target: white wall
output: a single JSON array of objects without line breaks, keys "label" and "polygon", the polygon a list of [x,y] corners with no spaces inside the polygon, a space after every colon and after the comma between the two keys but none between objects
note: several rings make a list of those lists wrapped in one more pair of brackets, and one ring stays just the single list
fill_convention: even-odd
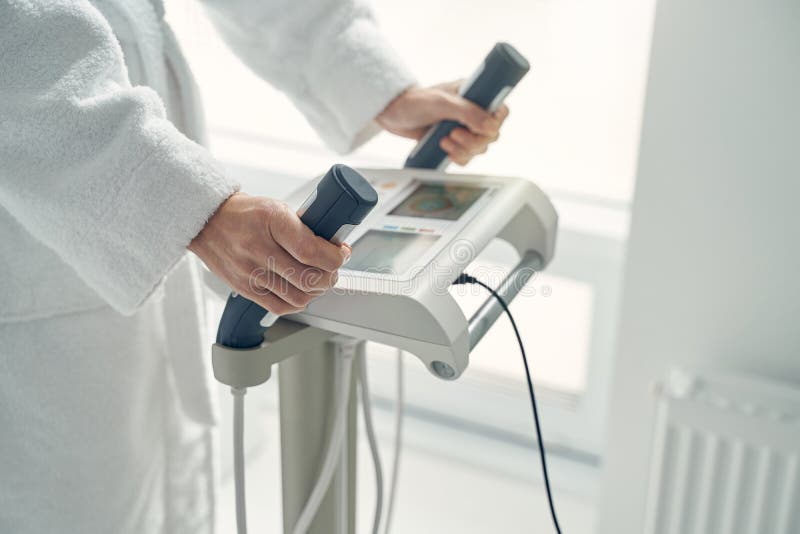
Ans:
[{"label": "white wall", "polygon": [[719,0],[662,0],[657,7],[620,329],[619,353],[615,371],[604,482],[600,504],[599,533],[641,534],[654,410],[653,384],[671,365],[742,370],[784,380],[800,387],[800,157],[800,8],[798,0],[753,0],[738,2]]}]

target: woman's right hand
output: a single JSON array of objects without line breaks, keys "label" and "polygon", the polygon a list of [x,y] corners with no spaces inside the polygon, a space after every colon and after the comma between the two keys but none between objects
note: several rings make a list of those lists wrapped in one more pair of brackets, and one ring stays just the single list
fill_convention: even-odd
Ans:
[{"label": "woman's right hand", "polygon": [[348,245],[335,245],[314,234],[284,203],[272,199],[236,193],[223,203],[187,248],[195,254],[236,292],[257,303],[269,311],[279,315],[297,312],[305,308],[313,298],[320,295],[336,283],[339,269],[350,256],[351,251]]}]

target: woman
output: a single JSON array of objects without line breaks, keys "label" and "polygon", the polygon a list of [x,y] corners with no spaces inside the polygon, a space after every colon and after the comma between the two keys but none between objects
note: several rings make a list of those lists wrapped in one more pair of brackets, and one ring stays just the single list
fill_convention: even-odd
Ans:
[{"label": "woman", "polygon": [[[281,202],[244,195],[205,151],[202,112],[192,78],[158,0],[0,0],[0,274],[0,532],[137,532],[210,532],[214,525],[213,426],[215,417],[201,332],[203,308],[198,266],[188,248],[233,289],[280,314],[302,309],[317,290],[330,287],[350,250],[314,237]],[[508,109],[491,116],[455,94],[456,84],[426,89],[415,86],[414,79],[383,40],[368,9],[355,0],[206,1],[209,14],[230,46],[254,71],[287,93],[323,138],[340,151],[352,150],[382,128],[415,139],[440,119],[453,119],[466,124],[441,143],[452,159],[463,164],[494,140]],[[248,274],[266,265],[289,282],[250,288]],[[319,274],[313,286],[289,273],[312,269]]]}]

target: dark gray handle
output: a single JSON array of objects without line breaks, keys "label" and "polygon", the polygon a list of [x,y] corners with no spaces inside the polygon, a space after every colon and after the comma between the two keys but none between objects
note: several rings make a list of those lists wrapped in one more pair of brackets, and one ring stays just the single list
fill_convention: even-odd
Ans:
[{"label": "dark gray handle", "polygon": [[[353,227],[361,223],[366,216],[377,203],[378,194],[362,175],[345,165],[337,164],[332,167],[317,185],[315,190],[304,205],[300,218],[317,235],[330,241],[342,227]],[[245,297],[232,293],[228,299],[219,324],[216,343],[227,347],[242,349],[258,347],[262,342],[266,327],[261,325],[262,319],[269,313],[263,307]]]},{"label": "dark gray handle", "polygon": [[[529,62],[513,47],[507,43],[497,43],[490,52],[478,70],[462,89],[462,96],[483,108],[493,111],[530,69]],[[405,167],[437,169],[441,168],[446,161],[447,156],[438,143],[454,129],[461,125],[455,121],[447,120],[439,123],[428,132],[418,144],[406,160]]]}]

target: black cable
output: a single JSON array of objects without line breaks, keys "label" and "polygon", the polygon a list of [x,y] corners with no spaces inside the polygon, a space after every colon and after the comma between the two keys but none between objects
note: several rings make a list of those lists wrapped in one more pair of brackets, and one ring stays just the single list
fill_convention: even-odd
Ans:
[{"label": "black cable", "polygon": [[457,284],[465,284],[467,283],[479,285],[491,293],[497,300],[503,308],[510,321],[516,336],[519,346],[525,370],[528,388],[534,420],[544,480],[548,502],[552,520],[557,534],[561,534],[561,530],[556,513],[549,478],[542,435],[534,389],[526,354],[521,336],[512,314],[505,300],[491,287],[479,280],[467,274],[463,273],[452,283]]}]

